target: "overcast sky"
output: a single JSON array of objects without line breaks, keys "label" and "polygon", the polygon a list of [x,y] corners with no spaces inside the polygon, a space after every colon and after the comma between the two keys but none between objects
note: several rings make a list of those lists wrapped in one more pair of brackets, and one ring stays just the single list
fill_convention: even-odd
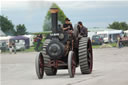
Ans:
[{"label": "overcast sky", "polygon": [[58,0],[60,1],[54,0],[35,0],[37,1],[33,0],[2,0],[1,3],[1,11],[0,15],[2,15],[6,16],[16,25],[21,24],[25,24],[26,27],[29,32],[41,32],[42,30],[42,29],[44,18],[52,2],[54,2],[58,4],[59,6],[64,12],[68,18],[70,18],[71,21],[73,25],[79,21],[82,21],[86,27],[106,27],[111,23],[114,21],[124,21],[128,23],[128,0],[64,0]]}]

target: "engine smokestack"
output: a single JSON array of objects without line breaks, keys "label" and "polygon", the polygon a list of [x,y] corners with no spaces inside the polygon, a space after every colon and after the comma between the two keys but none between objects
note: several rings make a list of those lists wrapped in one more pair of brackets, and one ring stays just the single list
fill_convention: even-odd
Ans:
[{"label": "engine smokestack", "polygon": [[58,27],[57,29],[58,25],[58,11],[60,11],[56,8],[52,8],[50,9],[51,15],[51,19],[52,27],[52,31],[53,33],[57,33],[58,31]]}]

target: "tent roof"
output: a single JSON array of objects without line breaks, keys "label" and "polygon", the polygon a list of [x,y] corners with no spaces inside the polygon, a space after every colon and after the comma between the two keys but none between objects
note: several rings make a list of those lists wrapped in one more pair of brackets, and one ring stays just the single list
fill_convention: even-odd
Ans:
[{"label": "tent roof", "polygon": [[0,36],[0,40],[8,40],[12,38],[14,36],[2,36],[1,38]]},{"label": "tent roof", "polygon": [[121,30],[112,30],[110,31],[100,31],[96,33],[98,34],[116,34],[124,32]]},{"label": "tent roof", "polygon": [[22,36],[13,36],[15,37],[11,38],[11,40],[24,40],[29,39],[29,38]]}]

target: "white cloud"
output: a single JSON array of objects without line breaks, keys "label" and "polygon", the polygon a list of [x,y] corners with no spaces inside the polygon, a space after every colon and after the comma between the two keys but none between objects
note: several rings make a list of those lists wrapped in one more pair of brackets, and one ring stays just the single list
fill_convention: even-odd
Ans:
[{"label": "white cloud", "polygon": [[36,0],[38,1],[32,0],[2,0],[1,6],[1,10],[5,10],[4,11],[11,9],[12,10],[20,9],[18,10],[30,10],[28,11],[33,10],[47,7],[51,5],[51,2],[45,1],[40,1]]},{"label": "white cloud", "polygon": [[25,8],[27,5],[27,3],[22,2],[24,1],[21,2],[17,1],[13,1],[3,0],[1,1],[2,9],[6,9],[17,8],[17,7],[20,8]]},{"label": "white cloud", "polygon": [[[49,3],[51,2],[55,2],[60,6],[63,8],[69,8],[78,9],[83,8],[81,9],[96,8],[109,6],[113,6],[122,5],[120,4],[127,5],[128,7],[128,0],[3,0],[1,1],[2,9],[16,8],[20,8],[24,9],[22,8],[27,8],[27,7],[32,5],[32,4],[37,7],[42,7],[48,4],[48,3],[42,3],[45,2],[49,2]],[[35,1],[34,2],[34,3],[31,2]],[[75,3],[76,2],[78,3]]]},{"label": "white cloud", "polygon": [[63,1],[59,2],[61,1],[56,1],[57,4],[61,7],[65,9],[67,8],[68,9],[73,9],[71,10],[76,9],[82,10],[80,9],[84,10],[83,9],[98,8],[108,7],[112,7],[115,6],[113,7],[118,6],[128,6],[128,1],[117,1],[119,2],[113,1],[77,1],[71,2],[73,1],[67,2],[65,1],[61,2]]}]

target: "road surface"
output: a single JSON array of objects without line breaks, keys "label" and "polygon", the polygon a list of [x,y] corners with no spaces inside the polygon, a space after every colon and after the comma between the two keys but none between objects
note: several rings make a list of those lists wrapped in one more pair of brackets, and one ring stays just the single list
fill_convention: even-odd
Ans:
[{"label": "road surface", "polygon": [[84,75],[82,75],[78,66],[76,73],[75,78],[69,78],[68,71],[69,70],[59,70],[56,76],[46,76],[45,74],[44,79],[39,80],[36,75],[35,68],[35,57],[37,53],[35,52],[22,53],[12,54],[0,54],[1,62],[0,67],[1,73],[1,77],[0,79],[1,85],[128,85],[128,47],[124,47],[126,48],[117,49],[119,48],[112,48],[94,49],[93,55],[94,53],[94,66],[92,74]]}]

